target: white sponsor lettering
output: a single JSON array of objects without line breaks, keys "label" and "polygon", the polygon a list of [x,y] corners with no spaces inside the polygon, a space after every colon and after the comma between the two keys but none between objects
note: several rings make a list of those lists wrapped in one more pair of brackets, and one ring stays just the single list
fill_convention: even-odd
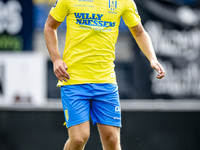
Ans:
[{"label": "white sponsor lettering", "polygon": [[21,4],[17,1],[7,1],[7,3],[5,3],[2,1],[0,1],[0,34],[6,31],[8,34],[13,35],[14,35],[18,34],[21,30],[23,25],[23,19],[21,15],[22,9],[22,8]]},{"label": "white sponsor lettering", "polygon": [[119,106],[116,106],[115,108],[115,112],[120,112],[121,110]]},{"label": "white sponsor lettering", "polygon": [[114,119],[119,120],[121,120],[121,118],[114,117]]},{"label": "white sponsor lettering", "polygon": [[187,31],[186,30],[180,31],[173,29],[163,29],[162,25],[160,22],[148,21],[144,25],[152,40],[152,41],[156,54],[158,54],[162,56],[173,57],[182,57],[190,61],[192,61],[199,57],[200,53],[200,41],[199,43],[200,35],[200,29],[198,28],[193,28]]}]

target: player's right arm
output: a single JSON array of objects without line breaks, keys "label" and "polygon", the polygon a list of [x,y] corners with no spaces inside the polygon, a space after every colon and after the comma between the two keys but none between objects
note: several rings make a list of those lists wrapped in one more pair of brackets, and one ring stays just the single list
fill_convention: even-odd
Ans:
[{"label": "player's right arm", "polygon": [[52,61],[53,62],[53,66],[54,72],[57,78],[61,81],[68,81],[65,79],[70,79],[70,77],[68,73],[67,72],[67,66],[63,60],[61,59],[58,48],[57,30],[58,26],[63,22],[59,22],[54,19],[51,15],[49,15],[47,20],[45,24],[44,30],[44,34],[47,47],[48,50]]}]

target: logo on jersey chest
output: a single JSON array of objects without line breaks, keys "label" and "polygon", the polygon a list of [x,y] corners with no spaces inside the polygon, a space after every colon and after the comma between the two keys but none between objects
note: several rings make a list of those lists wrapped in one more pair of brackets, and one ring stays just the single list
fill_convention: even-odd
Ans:
[{"label": "logo on jersey chest", "polygon": [[99,14],[91,13],[93,14],[87,13],[74,13],[76,20],[76,24],[88,26],[90,26],[95,27],[93,26],[100,27],[115,27],[116,23],[117,22],[104,21],[102,20],[103,14]]},{"label": "logo on jersey chest", "polygon": [[109,0],[108,3],[109,8],[112,12],[113,11],[117,8],[117,0]]}]

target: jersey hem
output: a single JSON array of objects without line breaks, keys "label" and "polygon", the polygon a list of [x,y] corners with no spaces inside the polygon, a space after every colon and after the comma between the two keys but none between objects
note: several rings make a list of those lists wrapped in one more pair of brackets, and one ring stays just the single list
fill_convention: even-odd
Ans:
[{"label": "jersey hem", "polygon": [[96,83],[104,83],[117,84],[117,82],[115,81],[111,82],[107,81],[81,81],[83,82],[78,81],[74,81],[71,83],[67,82],[63,82],[59,81],[57,85],[57,87],[65,86],[66,85],[70,85],[83,84]]}]

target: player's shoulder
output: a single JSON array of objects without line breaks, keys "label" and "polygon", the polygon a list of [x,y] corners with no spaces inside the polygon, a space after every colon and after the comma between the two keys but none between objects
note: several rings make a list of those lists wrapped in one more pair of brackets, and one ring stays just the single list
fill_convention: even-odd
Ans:
[{"label": "player's shoulder", "polygon": [[53,8],[57,7],[59,4],[59,6],[63,5],[64,6],[68,5],[69,1],[70,0],[57,0],[54,4]]}]

